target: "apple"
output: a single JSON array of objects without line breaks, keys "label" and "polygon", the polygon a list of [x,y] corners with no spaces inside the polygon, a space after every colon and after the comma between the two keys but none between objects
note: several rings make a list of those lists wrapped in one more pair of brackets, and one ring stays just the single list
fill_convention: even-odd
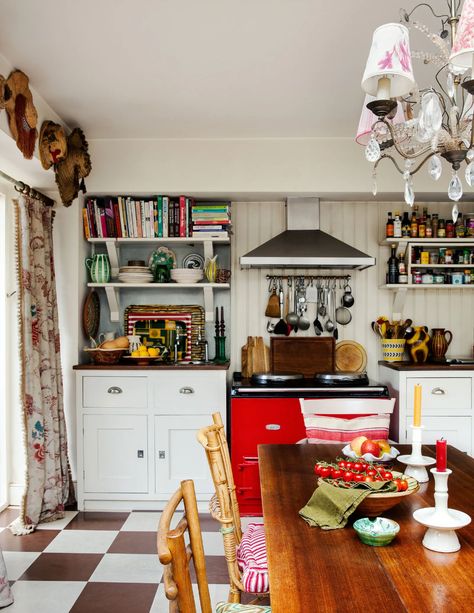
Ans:
[{"label": "apple", "polygon": [[374,442],[378,443],[380,447],[382,455],[384,453],[390,454],[391,450],[391,447],[388,441],[386,440],[375,440]]},{"label": "apple", "polygon": [[376,457],[379,457],[381,449],[379,444],[373,440],[367,439],[362,443],[361,447],[361,451],[363,455],[367,453],[369,453]]},{"label": "apple", "polygon": [[350,445],[351,449],[355,452],[357,456],[361,456],[362,454],[361,450],[361,446],[367,439],[368,441],[367,437],[363,436],[361,436],[354,438],[350,443]]}]

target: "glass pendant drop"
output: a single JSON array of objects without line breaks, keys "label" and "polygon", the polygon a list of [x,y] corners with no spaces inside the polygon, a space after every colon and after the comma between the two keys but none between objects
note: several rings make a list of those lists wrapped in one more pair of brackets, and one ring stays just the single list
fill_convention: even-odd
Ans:
[{"label": "glass pendant drop", "polygon": [[411,180],[406,178],[405,183],[404,196],[406,204],[412,207],[414,203],[415,197],[415,196]]},{"label": "glass pendant drop", "polygon": [[372,184],[372,193],[374,197],[377,195],[377,185],[376,174],[374,171],[372,178],[373,179]]},{"label": "glass pendant drop", "polygon": [[465,178],[466,182],[469,186],[473,186],[474,184],[474,165],[471,161],[467,166],[465,170]]},{"label": "glass pendant drop", "polygon": [[452,200],[456,201],[460,200],[463,194],[463,190],[461,182],[456,172],[453,175],[448,188],[448,197]]},{"label": "glass pendant drop", "polygon": [[453,75],[451,71],[449,71],[447,77],[447,91],[449,98],[453,98],[455,94],[455,88],[454,79]]},{"label": "glass pendant drop", "polygon": [[380,158],[381,154],[379,145],[375,138],[371,137],[366,147],[365,152],[366,159],[370,162],[377,162]]},{"label": "glass pendant drop", "polygon": [[452,219],[454,224],[455,224],[458,218],[459,214],[459,209],[457,203],[455,203],[452,208]]},{"label": "glass pendant drop", "polygon": [[474,156],[474,150],[472,148],[467,151],[466,158],[470,163],[473,160]]},{"label": "glass pendant drop", "polygon": [[428,171],[431,178],[436,181],[439,179],[442,173],[442,166],[440,158],[436,154],[430,158],[428,165]]}]

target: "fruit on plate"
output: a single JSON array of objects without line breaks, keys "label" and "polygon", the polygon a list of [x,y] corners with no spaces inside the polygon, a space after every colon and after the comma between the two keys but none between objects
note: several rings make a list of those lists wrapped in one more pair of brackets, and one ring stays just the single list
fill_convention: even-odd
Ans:
[{"label": "fruit on plate", "polygon": [[147,347],[144,345],[140,345],[137,350],[132,351],[131,353],[131,357],[137,357],[141,358],[152,357],[158,357],[159,355],[159,349],[154,347]]},{"label": "fruit on plate", "polygon": [[99,345],[99,348],[104,349],[128,349],[129,345],[129,340],[125,335],[109,341],[105,341]]},{"label": "fruit on plate", "polygon": [[369,453],[376,457],[380,457],[382,455],[381,453],[381,449],[380,445],[376,442],[370,439],[365,440],[361,445],[361,451],[362,455]]},{"label": "fruit on plate", "polygon": [[350,443],[351,448],[356,454],[358,456],[362,455],[361,450],[361,446],[367,439],[368,441],[367,437],[363,436],[361,436],[354,438]]},{"label": "fruit on plate", "polygon": [[391,450],[391,448],[390,443],[386,440],[375,440],[374,442],[378,443],[378,444],[380,447],[381,451],[381,455],[384,453],[390,454]]}]

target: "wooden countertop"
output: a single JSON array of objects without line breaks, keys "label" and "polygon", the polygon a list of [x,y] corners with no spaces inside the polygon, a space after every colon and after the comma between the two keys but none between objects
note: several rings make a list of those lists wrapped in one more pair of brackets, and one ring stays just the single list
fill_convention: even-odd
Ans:
[{"label": "wooden countertop", "polygon": [[462,364],[450,365],[442,363],[413,363],[409,361],[391,362],[380,360],[378,364],[397,371],[423,371],[438,370],[452,371],[457,370],[470,371],[474,370],[474,364]]},{"label": "wooden countertop", "polygon": [[73,366],[73,370],[124,370],[128,371],[157,370],[228,370],[231,362],[226,362],[222,364],[216,364],[212,363],[206,364],[176,364],[172,363],[143,365],[133,364],[124,364],[120,363],[111,365],[102,365],[90,363],[86,364],[78,364]]}]

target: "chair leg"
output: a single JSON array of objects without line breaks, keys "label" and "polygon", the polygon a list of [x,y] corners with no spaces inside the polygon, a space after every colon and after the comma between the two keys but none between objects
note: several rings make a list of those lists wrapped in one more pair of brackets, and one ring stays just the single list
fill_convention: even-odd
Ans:
[{"label": "chair leg", "polygon": [[241,592],[233,586],[231,585],[228,598],[228,602],[231,603],[240,603],[241,601]]}]

